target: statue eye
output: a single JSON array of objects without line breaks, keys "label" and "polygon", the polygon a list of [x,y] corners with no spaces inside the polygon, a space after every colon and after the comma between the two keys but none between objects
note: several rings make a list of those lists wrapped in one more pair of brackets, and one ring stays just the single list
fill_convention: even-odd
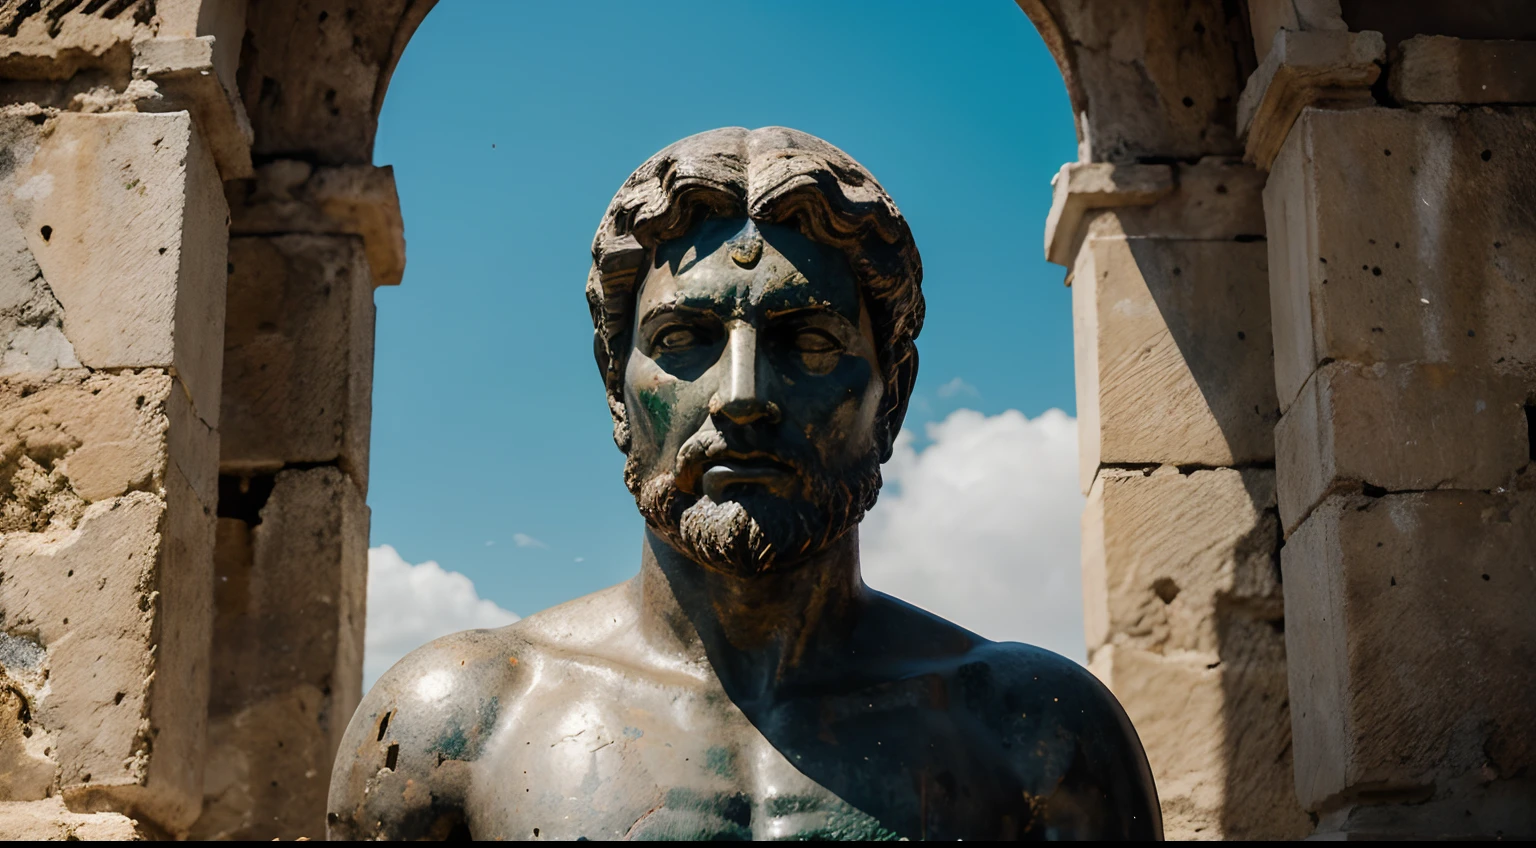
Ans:
[{"label": "statue eye", "polygon": [[690,328],[679,326],[674,326],[661,331],[653,340],[653,347],[664,352],[674,352],[684,350],[694,346],[698,343],[698,334]]},{"label": "statue eye", "polygon": [[809,354],[823,354],[841,352],[842,346],[836,339],[826,332],[816,329],[807,328],[799,330],[795,335],[793,342],[795,347],[799,352]]}]

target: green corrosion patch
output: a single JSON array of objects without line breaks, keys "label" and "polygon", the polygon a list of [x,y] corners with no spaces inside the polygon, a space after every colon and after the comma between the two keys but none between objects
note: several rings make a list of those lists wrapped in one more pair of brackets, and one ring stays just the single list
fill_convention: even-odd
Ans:
[{"label": "green corrosion patch", "polygon": [[706,753],[706,766],[721,777],[730,778],[735,777],[735,756],[733,752],[722,746],[711,746]]},{"label": "green corrosion patch", "polygon": [[650,419],[654,432],[659,433],[665,433],[670,429],[672,410],[670,392],[664,393],[653,388],[639,391],[639,397]]},{"label": "green corrosion patch", "polygon": [[437,753],[441,759],[454,760],[463,759],[464,754],[468,747],[468,739],[462,727],[456,726],[446,731],[433,741],[430,749]]}]

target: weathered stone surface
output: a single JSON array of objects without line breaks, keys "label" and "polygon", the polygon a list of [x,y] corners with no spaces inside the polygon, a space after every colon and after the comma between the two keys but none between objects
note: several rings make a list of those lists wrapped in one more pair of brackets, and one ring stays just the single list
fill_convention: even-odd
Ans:
[{"label": "weathered stone surface", "polygon": [[1276,163],[1264,195],[1269,233],[1277,386],[1282,408],[1288,407],[1311,372],[1324,360],[1433,362],[1491,366],[1536,384],[1536,287],[1530,283],[1536,248],[1530,236],[1529,198],[1536,195],[1536,174],[1527,165],[1536,155],[1536,109],[1512,108],[1501,110],[1307,110],[1302,114]]},{"label": "weathered stone surface", "polygon": [[1269,168],[1302,110],[1314,106],[1345,108],[1368,106],[1374,102],[1370,91],[1385,61],[1385,46],[1380,33],[1325,30],[1302,32],[1278,29],[1268,52],[1243,89],[1237,112],[1238,127],[1245,138],[1245,158],[1261,168]]},{"label": "weathered stone surface", "polygon": [[[1517,489],[1495,493],[1448,491],[1389,495],[1375,499],[1352,495],[1332,495],[1292,534],[1282,552],[1298,796],[1308,809],[1324,811],[1367,793],[1415,802],[1492,790],[1497,781],[1520,777],[1536,755],[1536,631],[1530,612],[1536,602],[1536,580],[1531,553],[1536,547],[1536,492],[1528,479]],[[1464,835],[1494,831],[1469,803],[1466,817],[1449,819]]]},{"label": "weathered stone surface", "polygon": [[26,238],[9,215],[0,215],[0,345],[0,377],[15,375],[42,375],[56,369],[77,369],[81,364],[65,333],[65,310],[60,306],[26,244]]},{"label": "weathered stone surface", "polygon": [[0,839],[15,841],[78,841],[137,840],[142,837],[134,820],[117,813],[77,813],[69,811],[61,798],[56,796],[45,800],[21,802],[0,802]]},{"label": "weathered stone surface", "polygon": [[0,797],[10,801],[27,801],[44,799],[55,792],[59,768],[51,755],[57,742],[32,713],[32,707],[41,697],[47,684],[48,668],[46,652],[35,639],[0,631]]},{"label": "weathered stone surface", "polygon": [[1124,706],[1149,757],[1163,811],[1165,834],[1170,840],[1205,839],[1293,839],[1306,835],[1311,826],[1291,787],[1290,728],[1283,639],[1268,623],[1239,620],[1226,623],[1219,651],[1157,653],[1113,644],[1097,651],[1089,668],[1108,686]]},{"label": "weathered stone surface", "polygon": [[1272,372],[1264,245],[1250,242],[1096,238],[1085,242],[1072,277],[1082,484],[1086,493],[1100,464],[1160,464],[1219,466],[1270,461],[1273,457],[1272,429],[1277,417],[1269,376]]},{"label": "weathered stone surface", "polygon": [[290,233],[362,236],[375,285],[399,285],[403,274],[405,259],[403,221],[391,166],[352,165],[316,168],[306,161],[281,160],[262,165],[253,179],[229,182],[225,188],[232,215],[231,232],[235,234],[266,235]]},{"label": "weathered stone surface", "polygon": [[1512,40],[1490,41],[1461,39],[1435,35],[1421,35],[1402,42],[1397,49],[1388,82],[1393,98],[1402,103],[1433,104],[1507,104],[1536,102],[1536,43]]},{"label": "weathered stone surface", "polygon": [[1234,129],[1234,108],[1244,79],[1251,69],[1247,57],[1247,34],[1240,8],[1218,2],[1093,3],[1052,0],[1017,0],[1019,6],[1032,19],[1064,73],[1078,131],[1080,162],[1132,163],[1149,158],[1186,160],[1210,154],[1235,155],[1241,151]]},{"label": "weathered stone surface", "polygon": [[247,31],[239,84],[256,131],[255,153],[262,159],[293,158],[328,164],[363,164],[370,161],[378,114],[391,73],[408,40],[436,0],[374,0],[365,12],[350,0],[266,0],[252,5],[246,17]]},{"label": "weathered stone surface", "polygon": [[1266,469],[1207,469],[1184,474],[1167,465],[1151,473],[1114,469],[1102,469],[1093,485],[1083,515],[1083,570],[1086,628],[1090,653],[1111,643],[1157,653],[1184,651],[1217,651],[1219,616],[1234,610],[1268,620],[1279,620],[1282,614],[1276,545],[1278,534],[1274,509],[1274,472]]},{"label": "weathered stone surface", "polygon": [[158,491],[166,487],[168,463],[175,464],[205,505],[216,503],[217,437],[192,411],[184,389],[170,376],[155,370],[134,374],[93,374],[81,370],[55,373],[41,379],[0,381],[0,493],[0,532],[41,532],[50,528],[70,530],[87,505],[136,491]]},{"label": "weathered stone surface", "polygon": [[[200,838],[315,838],[323,834],[326,789],[340,736],[361,697],[361,666],[366,595],[368,512],[358,488],[336,467],[278,473],[255,527],[237,517],[219,519],[217,614],[205,810],[193,833]],[[242,503],[259,496],[260,478],[229,500]]]},{"label": "weathered stone surface", "polygon": [[40,380],[0,382],[0,615],[3,621],[0,667],[32,719],[19,729],[27,743],[11,766],[10,801],[65,794],[76,808],[129,810],[172,834],[190,825],[200,799],[202,730],[206,710],[208,641],[211,624],[212,509],[217,467],[217,437],[193,411],[180,382],[160,371],[108,375],[79,371],[54,373]]},{"label": "weathered stone surface", "polygon": [[8,534],[0,543],[0,604],[9,634],[30,634],[45,651],[49,686],[30,706],[38,724],[52,735],[62,791],[75,809],[132,811],[171,832],[181,831],[196,817],[200,801],[209,624],[211,512],[203,507],[172,466],[165,497],[141,491],[89,506],[73,532]]},{"label": "weathered stone surface", "polygon": [[221,462],[227,473],[271,472],[293,462],[338,462],[366,489],[371,408],[374,325],[373,288],[362,244],[356,237],[293,235],[273,237],[238,237],[230,242],[229,324],[225,336],[225,382],[221,434]]},{"label": "weathered stone surface", "polygon": [[227,213],[218,173],[188,114],[153,115],[120,113],[99,115],[62,114],[48,122],[39,151],[14,181],[9,200],[44,280],[63,308],[63,331],[80,362],[94,369],[170,367],[188,388],[199,415],[216,427],[222,355]]},{"label": "weathered stone surface", "polygon": [[1084,212],[1091,209],[1151,205],[1174,190],[1172,166],[1161,164],[1066,163],[1052,180],[1053,197],[1045,228],[1045,253],[1047,261],[1070,267],[1077,249]]},{"label": "weathered stone surface", "polygon": [[85,70],[126,73],[130,42],[151,32],[155,0],[130,0],[111,3],[7,3],[0,10],[0,30],[7,34],[0,46],[0,75],[7,79],[66,80]]},{"label": "weathered stone surface", "polygon": [[1290,533],[1328,493],[1342,489],[1360,490],[1362,483],[1391,491],[1439,489],[1492,489],[1509,483],[1514,474],[1530,462],[1526,417],[1523,408],[1528,392],[1519,380],[1482,368],[1433,363],[1380,363],[1366,366],[1338,360],[1315,372],[1276,429],[1279,502],[1283,524]]}]

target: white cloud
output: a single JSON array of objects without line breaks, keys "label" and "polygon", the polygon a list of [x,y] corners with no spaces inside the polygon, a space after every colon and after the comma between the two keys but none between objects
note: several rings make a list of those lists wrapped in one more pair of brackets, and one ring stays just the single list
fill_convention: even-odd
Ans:
[{"label": "white cloud", "polygon": [[1084,500],[1078,489],[1076,421],[1054,408],[1031,420],[1015,409],[992,417],[964,408],[926,429],[932,444],[918,452],[910,431],[900,434],[892,460],[883,469],[888,488],[861,527],[863,571],[870,585],[949,619],[990,639],[1030,642],[1085,663],[1080,567],[1080,521]]},{"label": "white cloud", "polygon": [[513,533],[514,541],[519,548],[533,548],[546,549],[549,547],[545,542],[524,533]]},{"label": "white cloud", "polygon": [[950,398],[960,395],[979,397],[979,390],[958,376],[936,389],[936,394],[941,398]]},{"label": "white cloud", "polygon": [[416,565],[409,564],[389,544],[370,548],[364,668],[364,689],[370,688],[380,675],[407,653],[438,637],[467,629],[501,627],[519,620],[519,616],[479,597],[472,581],[466,575],[445,570],[432,560]]}]

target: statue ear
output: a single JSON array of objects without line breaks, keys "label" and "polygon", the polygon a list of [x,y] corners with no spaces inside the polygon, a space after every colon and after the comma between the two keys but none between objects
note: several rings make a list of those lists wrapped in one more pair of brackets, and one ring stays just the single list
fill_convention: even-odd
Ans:
[{"label": "statue ear", "polygon": [[915,345],[908,345],[908,355],[894,367],[895,372],[887,382],[887,387],[891,394],[886,400],[886,409],[882,417],[882,429],[880,449],[880,462],[887,462],[893,454],[895,440],[900,432],[908,407],[918,370],[918,354]]}]

